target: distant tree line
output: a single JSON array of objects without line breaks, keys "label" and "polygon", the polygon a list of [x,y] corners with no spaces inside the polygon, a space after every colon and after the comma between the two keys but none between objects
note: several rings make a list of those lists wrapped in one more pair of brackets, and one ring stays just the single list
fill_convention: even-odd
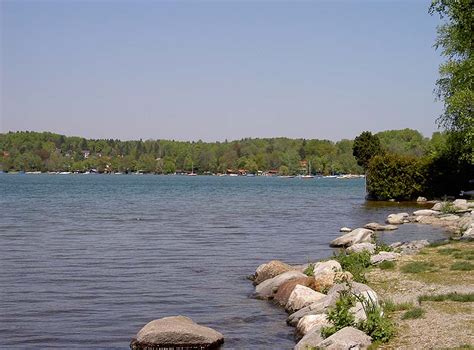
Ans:
[{"label": "distant tree line", "polygon": [[[170,174],[177,171],[203,173],[222,173],[244,169],[250,173],[273,170],[285,175],[305,173],[311,164],[311,174],[338,174],[345,173],[362,174],[364,169],[357,162],[352,153],[353,141],[345,139],[337,142],[327,140],[278,138],[252,139],[248,138],[229,142],[190,142],[163,140],[150,140],[122,141],[114,139],[87,139],[80,137],[69,137],[48,132],[25,132],[0,133],[0,166],[3,171],[73,171],[82,172],[94,169],[100,172],[136,172]],[[431,139],[423,137],[418,131],[407,129],[381,132],[377,134],[383,147],[389,152],[407,156],[421,156],[436,152],[445,141],[445,136],[440,133],[434,133]],[[304,160],[308,166],[303,166]]]}]

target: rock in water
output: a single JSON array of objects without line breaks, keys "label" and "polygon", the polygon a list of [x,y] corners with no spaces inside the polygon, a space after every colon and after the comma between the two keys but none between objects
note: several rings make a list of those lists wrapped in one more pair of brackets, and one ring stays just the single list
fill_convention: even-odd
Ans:
[{"label": "rock in water", "polygon": [[352,231],[352,229],[347,227],[342,227],[340,230],[340,232],[347,233]]},{"label": "rock in water", "polygon": [[291,270],[293,268],[287,264],[277,260],[273,260],[268,263],[260,265],[257,269],[255,275],[254,284],[259,284],[264,281]]},{"label": "rock in water", "polygon": [[408,220],[409,214],[407,213],[399,213],[397,214],[391,214],[387,216],[386,222],[389,224],[395,225],[399,225],[404,223]]},{"label": "rock in water", "polygon": [[303,278],[299,278],[290,280],[281,284],[278,289],[277,293],[274,296],[274,301],[279,305],[284,307],[287,303],[290,296],[296,286],[297,285],[301,285],[307,287],[314,286],[314,277],[305,277]]},{"label": "rock in water", "polygon": [[423,210],[418,210],[413,213],[413,215],[418,216],[432,216],[440,214],[440,212],[435,210],[429,209],[421,209]]},{"label": "rock in water", "polygon": [[355,328],[351,327],[345,327],[323,341],[316,345],[316,348],[327,349],[336,349],[340,350],[345,349],[366,349],[371,343],[371,337],[367,335],[363,332]]},{"label": "rock in water", "polygon": [[270,279],[268,279],[256,286],[256,296],[263,299],[271,299],[277,292],[279,287],[284,283],[290,280],[300,278],[306,278],[307,276],[301,272],[292,270],[279,275]]},{"label": "rock in water", "polygon": [[347,247],[358,243],[369,242],[371,239],[374,232],[370,230],[363,228],[358,228],[330,242],[330,247]]},{"label": "rock in water", "polygon": [[300,285],[296,285],[291,294],[285,307],[288,312],[292,313],[301,309],[311,304],[320,300],[326,296],[326,295],[315,291],[307,287]]},{"label": "rock in water", "polygon": [[364,228],[369,229],[375,231],[384,231],[397,230],[398,228],[398,226],[389,224],[390,225],[382,225],[378,223],[369,223],[365,225]]},{"label": "rock in water", "polygon": [[138,333],[135,339],[133,339],[130,345],[132,350],[158,349],[165,348],[187,348],[212,349],[216,349],[224,342],[224,338],[222,334],[210,328],[196,324],[192,319],[184,316],[172,316],[154,320],[145,325]]}]

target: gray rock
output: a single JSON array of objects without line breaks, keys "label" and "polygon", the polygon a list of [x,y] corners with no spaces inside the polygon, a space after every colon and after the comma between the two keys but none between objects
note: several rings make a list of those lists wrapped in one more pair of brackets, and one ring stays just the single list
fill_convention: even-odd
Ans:
[{"label": "gray rock", "polygon": [[287,319],[287,323],[292,326],[296,327],[300,319],[307,315],[314,315],[326,313],[327,309],[335,304],[339,296],[338,294],[333,294],[331,295],[327,295],[322,299],[310,305],[305,307],[300,310],[289,315]]},{"label": "gray rock", "polygon": [[317,277],[321,275],[342,271],[342,267],[341,267],[340,263],[334,260],[330,260],[326,261],[318,262],[314,265],[313,274],[316,278]]},{"label": "gray rock", "polygon": [[343,227],[340,229],[340,233],[341,232],[347,233],[352,231],[352,229],[347,227]]},{"label": "gray rock", "polygon": [[399,225],[405,223],[406,220],[408,219],[409,215],[408,213],[399,213],[397,214],[391,214],[387,217],[386,221],[388,224]]},{"label": "gray rock", "polygon": [[434,216],[440,214],[440,212],[435,210],[427,209],[421,209],[423,210],[418,210],[413,213],[413,215],[418,216]]},{"label": "gray rock", "polygon": [[[362,296],[367,297],[369,294],[372,301],[378,303],[378,297],[374,290],[365,284],[352,281],[350,284],[351,289],[353,294],[357,296]],[[334,298],[336,301],[339,297],[339,292],[343,291],[348,289],[349,287],[346,283],[340,283],[335,285],[328,291],[327,296],[329,298]]]},{"label": "gray rock", "polygon": [[267,263],[259,266],[256,271],[254,280],[254,284],[259,284],[264,281],[268,279],[272,278],[278,275],[291,270],[292,268],[291,266],[278,260],[274,260]]},{"label": "gray rock", "polygon": [[382,225],[378,223],[369,223],[365,225],[364,228],[376,231],[396,230],[398,229],[398,226],[389,224],[387,225]]},{"label": "gray rock", "polygon": [[474,239],[474,227],[471,227],[465,231],[462,236],[464,238],[470,239]]},{"label": "gray rock", "polygon": [[300,285],[296,285],[291,294],[285,307],[286,310],[291,313],[299,310],[307,306],[324,298],[326,295],[315,291],[310,288]]},{"label": "gray rock", "polygon": [[449,215],[444,215],[439,217],[439,220],[442,221],[456,221],[460,219],[460,216],[452,214],[447,214]]},{"label": "gray rock", "polygon": [[372,238],[374,231],[363,228],[358,228],[330,242],[330,247],[347,247],[357,243],[370,242]]},{"label": "gray rock", "polygon": [[448,203],[446,202],[438,202],[440,203],[436,203],[431,209],[437,211],[441,211],[441,209]]},{"label": "gray rock", "polygon": [[382,251],[377,254],[372,256],[371,256],[370,260],[371,264],[379,264],[384,261],[392,261],[397,260],[400,256],[402,254],[394,252],[388,252]]},{"label": "gray rock", "polygon": [[467,210],[468,208],[468,203],[466,199],[457,199],[453,201],[453,205],[455,209],[460,210]]},{"label": "gray rock", "polygon": [[366,349],[371,343],[371,337],[367,335],[363,332],[355,328],[351,327],[345,327],[323,341],[316,345],[317,348],[322,348],[330,350],[345,350]]},{"label": "gray rock", "polygon": [[418,253],[421,249],[429,245],[429,242],[426,240],[413,240],[415,241],[406,242],[402,244],[396,248],[400,253],[406,255],[410,255]]},{"label": "gray rock", "polygon": [[294,348],[294,350],[307,350],[312,348],[316,348],[317,345],[323,341],[323,339],[321,335],[321,328],[325,326],[322,325],[321,325],[313,327],[299,342],[298,342]]},{"label": "gray rock", "polygon": [[375,252],[376,246],[375,244],[369,243],[359,243],[351,246],[346,249],[347,251],[352,253],[353,252],[357,253],[361,252],[365,250],[372,254]]},{"label": "gray rock", "polygon": [[216,347],[224,342],[224,338],[222,334],[210,328],[196,324],[192,319],[184,316],[172,316],[154,320],[145,325],[138,333],[135,339],[132,340],[130,346],[133,350],[137,350],[150,348],[173,347],[185,347],[198,346],[202,349],[210,349]]},{"label": "gray rock", "polygon": [[292,270],[281,274],[275,277],[266,280],[256,286],[256,296],[263,299],[271,299],[278,290],[278,287],[285,282],[297,278],[304,278],[308,276],[299,271]]},{"label": "gray rock", "polygon": [[427,200],[427,198],[425,197],[419,196],[416,201],[419,202],[426,202]]},{"label": "gray rock", "polygon": [[296,337],[299,339],[303,337],[312,331],[316,327],[320,327],[330,325],[327,319],[327,315],[323,314],[318,314],[316,315],[308,315],[301,318],[298,323],[296,327]]}]

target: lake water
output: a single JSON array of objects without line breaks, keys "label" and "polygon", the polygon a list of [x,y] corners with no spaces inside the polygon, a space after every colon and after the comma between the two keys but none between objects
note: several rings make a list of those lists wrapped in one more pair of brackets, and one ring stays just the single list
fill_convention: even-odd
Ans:
[{"label": "lake water", "polygon": [[[254,288],[246,276],[253,273],[259,264],[275,259],[298,264],[327,257],[333,254],[327,243],[340,235],[339,228],[343,226],[357,227],[372,221],[382,222],[389,213],[401,210],[395,204],[365,203],[364,198],[364,180],[255,178],[237,177],[196,177],[137,175],[4,175],[0,176],[0,347],[28,349],[50,348],[73,349],[95,348],[127,349],[131,339],[142,326],[152,319],[181,314],[218,330],[225,335],[225,349],[290,349],[294,346],[293,329],[285,325],[286,313],[272,304],[251,298]],[[398,231],[384,234],[382,238],[388,242],[423,238],[436,239],[444,237],[444,233],[427,226],[403,224]]]}]

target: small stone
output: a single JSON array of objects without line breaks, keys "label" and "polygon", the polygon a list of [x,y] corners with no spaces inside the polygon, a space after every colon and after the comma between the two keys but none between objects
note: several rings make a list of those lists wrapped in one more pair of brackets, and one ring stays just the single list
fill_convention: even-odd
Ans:
[{"label": "small stone", "polygon": [[419,202],[426,202],[427,200],[427,198],[425,197],[419,196],[416,201]]},{"label": "small stone", "polygon": [[347,227],[343,227],[340,229],[340,233],[341,232],[347,233],[352,231],[352,229]]}]

